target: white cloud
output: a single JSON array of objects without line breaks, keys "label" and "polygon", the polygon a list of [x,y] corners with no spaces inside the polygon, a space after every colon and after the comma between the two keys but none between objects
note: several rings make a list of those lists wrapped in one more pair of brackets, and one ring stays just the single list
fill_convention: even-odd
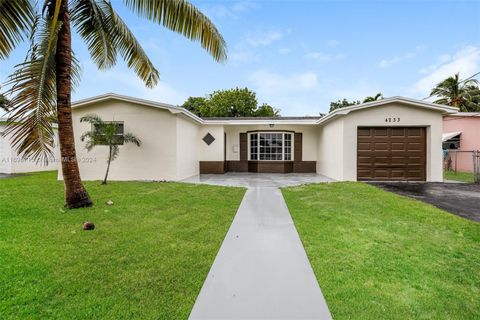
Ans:
[{"label": "white cloud", "polygon": [[393,57],[395,58],[387,59],[382,59],[379,64],[380,67],[382,68],[386,68],[395,64],[402,60],[401,59],[400,57]]},{"label": "white cloud", "polygon": [[270,44],[283,38],[284,37],[284,33],[278,30],[269,30],[267,31],[258,31],[247,35],[244,40],[247,44],[253,47],[266,46],[270,45]]},{"label": "white cloud", "polygon": [[399,56],[395,56],[391,58],[387,59],[382,59],[379,63],[379,67],[384,68],[386,68],[405,60],[410,59],[416,56],[418,53],[426,48],[426,46],[422,45],[420,45],[416,47],[411,51]]},{"label": "white cloud", "polygon": [[422,69],[424,73],[428,73],[414,84],[412,91],[419,94],[428,95],[434,86],[446,78],[459,72],[462,78],[468,77],[478,71],[480,62],[480,48],[472,46],[467,46],[456,53],[452,58],[447,60],[447,55],[443,55],[439,57],[438,61],[447,61],[427,68]]},{"label": "white cloud", "polygon": [[327,46],[331,48],[335,48],[336,47],[340,44],[339,41],[335,40],[330,40],[327,42]]},{"label": "white cloud", "polygon": [[279,54],[285,55],[290,53],[291,51],[291,49],[289,48],[280,48],[278,51]]},{"label": "white cloud", "polygon": [[[259,61],[262,55],[262,49],[283,38],[285,34],[289,32],[289,30],[284,31],[271,29],[269,30],[258,30],[254,32],[247,33],[235,46],[229,55],[229,59],[235,66],[236,64],[249,63]],[[279,50],[279,54],[287,54],[290,50],[287,48],[283,48]]]},{"label": "white cloud", "polygon": [[282,115],[317,115],[320,110],[319,101],[319,96],[320,86],[317,74],[311,71],[307,71],[298,73],[284,74],[277,73],[266,70],[260,70],[250,74],[249,79],[251,83],[250,87],[257,92],[259,101],[268,103],[276,107],[281,109]]},{"label": "white cloud", "polygon": [[147,88],[143,82],[135,74],[132,70],[117,67],[111,70],[105,71],[98,70],[94,64],[89,61],[82,67],[84,75],[90,75],[87,77],[83,77],[80,85],[74,96],[75,99],[79,99],[111,92],[172,104],[180,104],[184,102],[187,96],[186,94],[176,89],[171,85],[161,80],[153,89]]},{"label": "white cloud", "polygon": [[230,61],[235,64],[240,63],[246,63],[255,62],[259,60],[259,57],[257,53],[251,50],[238,50],[231,52],[229,55],[229,61]]},{"label": "white cloud", "polygon": [[382,90],[382,86],[369,80],[363,79],[353,81],[346,86],[337,85],[328,92],[332,98],[332,100],[336,100],[345,98],[349,100],[358,100],[362,101],[365,97],[374,95],[379,92],[385,92]]},{"label": "white cloud", "polygon": [[309,52],[304,55],[305,58],[313,59],[322,62],[328,62],[334,60],[340,60],[345,58],[345,54],[341,53],[334,54],[330,54],[322,52]]},{"label": "white cloud", "polygon": [[208,16],[212,18],[231,19],[238,19],[240,14],[258,8],[258,4],[253,1],[241,1],[228,5],[216,5],[207,7],[202,10]]},{"label": "white cloud", "polygon": [[253,1],[239,1],[241,2],[234,3],[231,7],[231,9],[235,12],[245,12],[249,11],[253,9],[257,9],[258,8],[258,4]]},{"label": "white cloud", "polygon": [[282,93],[294,91],[307,91],[316,87],[318,83],[317,76],[314,72],[309,71],[302,73],[288,75],[284,75],[263,70],[259,70],[251,74],[249,78],[252,83],[263,92],[268,93],[276,93],[280,92]]}]

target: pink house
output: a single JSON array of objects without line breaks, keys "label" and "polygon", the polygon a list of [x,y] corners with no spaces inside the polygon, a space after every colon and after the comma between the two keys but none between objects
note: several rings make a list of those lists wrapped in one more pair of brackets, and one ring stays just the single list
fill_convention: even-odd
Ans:
[{"label": "pink house", "polygon": [[445,116],[443,120],[443,149],[450,150],[449,154],[452,161],[450,164],[452,169],[455,169],[455,164],[457,171],[465,172],[472,172],[473,164],[472,153],[467,151],[480,150],[480,112],[474,113],[458,113]]}]

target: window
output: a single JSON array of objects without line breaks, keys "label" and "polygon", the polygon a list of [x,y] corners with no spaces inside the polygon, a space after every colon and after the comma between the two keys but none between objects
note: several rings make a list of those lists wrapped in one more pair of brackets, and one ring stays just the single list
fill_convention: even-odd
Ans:
[{"label": "window", "polygon": [[249,144],[250,148],[249,153],[249,159],[255,161],[259,160],[262,161],[292,161],[292,133],[284,132],[254,132],[249,134]]},{"label": "window", "polygon": [[94,131],[96,134],[98,139],[95,143],[98,145],[108,145],[108,141],[107,141],[105,136],[105,132],[110,132],[111,131],[115,132],[114,136],[113,143],[119,145],[123,145],[124,126],[124,122],[115,122],[104,122],[104,125],[97,123],[94,124]]}]

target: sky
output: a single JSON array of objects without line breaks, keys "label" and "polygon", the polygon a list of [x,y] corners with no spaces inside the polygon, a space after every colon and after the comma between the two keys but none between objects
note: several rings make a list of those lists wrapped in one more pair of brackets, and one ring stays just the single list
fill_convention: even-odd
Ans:
[{"label": "sky", "polygon": [[[111,0],[114,6],[135,34],[161,74],[161,82],[153,89],[149,89],[122,63],[107,71],[99,71],[91,61],[87,48],[78,36],[73,36],[74,50],[82,68],[81,81],[74,91],[73,101],[110,92],[179,105],[189,96],[204,96],[217,90],[239,87],[247,87],[256,92],[259,103],[267,103],[281,110],[282,115],[315,115],[328,112],[330,102],[343,98],[361,100],[380,91],[386,97],[399,95],[419,99],[427,97],[432,87],[443,79],[459,71],[462,79],[480,71],[480,0],[456,1],[408,0],[404,1],[304,0],[225,0],[191,1],[215,23],[228,44],[228,59],[226,63],[217,63],[196,42],[192,42],[175,33],[135,16],[120,0]],[[17,47],[8,60],[0,61],[0,83],[4,83],[16,64],[25,59],[26,45]]]}]

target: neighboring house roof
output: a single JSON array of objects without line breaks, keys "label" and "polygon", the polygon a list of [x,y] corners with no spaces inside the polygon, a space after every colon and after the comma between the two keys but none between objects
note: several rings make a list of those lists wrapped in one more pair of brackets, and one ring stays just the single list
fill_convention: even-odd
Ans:
[{"label": "neighboring house roof", "polygon": [[72,104],[72,107],[76,108],[107,100],[115,100],[128,102],[167,110],[174,114],[183,114],[192,120],[201,124],[236,125],[280,124],[322,124],[335,118],[346,115],[354,111],[375,107],[391,103],[399,103],[417,107],[425,108],[430,110],[448,114],[454,114],[458,112],[458,108],[397,96],[375,101],[337,109],[323,117],[319,116],[291,117],[245,117],[205,118],[201,118],[189,111],[181,107],[163,103],[142,99],[111,93],[93,97],[77,101]]},{"label": "neighboring house roof", "polygon": [[454,114],[450,114],[447,116],[464,117],[480,117],[480,112],[459,112]]}]

